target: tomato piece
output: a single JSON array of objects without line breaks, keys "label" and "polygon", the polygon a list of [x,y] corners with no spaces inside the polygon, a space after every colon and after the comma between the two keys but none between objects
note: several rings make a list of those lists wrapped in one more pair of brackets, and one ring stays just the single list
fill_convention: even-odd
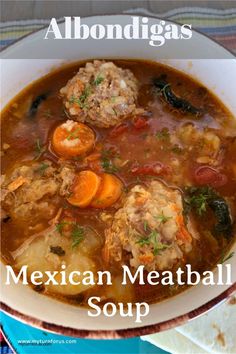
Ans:
[{"label": "tomato piece", "polygon": [[141,129],[145,128],[149,126],[149,124],[148,120],[143,117],[138,117],[134,120],[133,125],[136,129]]},{"label": "tomato piece", "polygon": [[155,176],[164,175],[170,173],[171,171],[170,167],[165,165],[160,162],[154,162],[156,163],[152,163],[146,164],[142,166],[133,166],[131,169],[132,174],[137,175],[157,175]]},{"label": "tomato piece", "polygon": [[128,123],[123,123],[113,128],[110,132],[110,136],[112,137],[116,137],[122,134],[126,131],[127,131],[129,127]]},{"label": "tomato piece", "polygon": [[226,175],[221,173],[217,170],[209,166],[201,166],[197,168],[194,173],[194,178],[197,184],[199,185],[203,185],[207,184],[212,186],[213,187],[220,187],[226,184],[228,179]]}]

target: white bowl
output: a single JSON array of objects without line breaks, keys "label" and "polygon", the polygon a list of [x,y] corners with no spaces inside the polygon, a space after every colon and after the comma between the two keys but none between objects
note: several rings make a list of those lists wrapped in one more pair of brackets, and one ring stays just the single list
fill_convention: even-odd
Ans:
[{"label": "white bowl", "polygon": [[[44,41],[45,28],[22,39],[9,47],[2,52],[2,96],[1,103],[2,107],[27,85],[47,73],[52,69],[65,62],[77,60],[97,58],[131,58],[146,59],[162,62],[195,77],[219,97],[236,117],[235,91],[236,87],[236,61],[233,55],[221,46],[195,31],[191,41],[171,41],[162,47],[151,47],[146,40],[119,40],[113,41],[107,40],[91,41],[71,41],[66,40]],[[208,310],[223,300],[236,289],[236,285],[207,286],[201,285],[195,286],[172,298],[150,306],[150,312],[141,324],[134,323],[132,318],[122,318],[118,315],[112,318],[108,318],[102,315],[96,318],[89,317],[85,309],[66,304],[45,296],[40,295],[29,287],[21,284],[4,285],[6,270],[5,265],[1,264],[2,281],[1,286],[1,304],[2,310],[19,319],[34,326],[66,335],[94,338],[115,338],[142,335],[159,331],[176,326]],[[122,15],[83,18],[83,22],[87,24],[100,23],[117,23],[124,24],[130,22],[130,16]],[[236,269],[236,251],[234,255],[229,261],[233,270]],[[209,57],[226,59],[192,59],[201,57],[201,53],[208,53]],[[149,18],[149,24],[156,23],[157,19]],[[236,282],[236,275],[234,271],[232,275],[233,282]],[[40,59],[41,56],[49,59]],[[35,59],[37,53],[39,59]]]}]

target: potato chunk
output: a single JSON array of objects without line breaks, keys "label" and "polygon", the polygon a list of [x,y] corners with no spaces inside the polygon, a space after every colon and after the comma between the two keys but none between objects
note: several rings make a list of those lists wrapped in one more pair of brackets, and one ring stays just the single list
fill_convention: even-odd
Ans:
[{"label": "potato chunk", "polygon": [[[33,237],[25,243],[22,246],[15,254],[15,267],[18,271],[24,265],[28,265],[28,273],[29,275],[36,271],[40,271],[43,273],[46,271],[65,271],[67,285],[54,285],[51,283],[45,286],[45,290],[48,292],[56,293],[67,296],[71,296],[76,295],[86,290],[92,286],[82,284],[75,285],[71,284],[68,280],[69,273],[75,271],[80,272],[81,275],[74,274],[73,278],[74,282],[81,282],[83,272],[88,271],[95,272],[95,264],[93,260],[85,254],[89,253],[91,254],[92,248],[96,249],[99,241],[95,240],[96,234],[90,235],[92,239],[91,245],[86,237],[74,250],[71,246],[71,239],[65,236],[60,235],[55,229],[54,225],[47,230]],[[55,276],[55,280],[59,283],[61,283],[61,274],[59,273]],[[42,280],[44,282],[48,279],[46,274]],[[67,267],[65,269],[61,268],[63,264]]]}]

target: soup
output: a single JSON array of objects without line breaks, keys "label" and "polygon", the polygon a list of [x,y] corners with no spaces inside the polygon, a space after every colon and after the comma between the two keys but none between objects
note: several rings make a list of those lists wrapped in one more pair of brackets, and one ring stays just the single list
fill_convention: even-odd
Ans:
[{"label": "soup", "polygon": [[29,275],[35,271],[59,271],[64,265],[66,277],[73,271],[96,273],[107,269],[112,275],[113,285],[83,285],[79,273],[74,277],[79,284],[33,286],[36,291],[70,303],[86,306],[89,296],[100,296],[103,303],[111,300],[115,302],[141,301],[156,302],[179,293],[186,286],[139,285],[138,281],[134,284],[121,285],[122,265],[128,265],[133,274],[143,264],[146,276],[150,271],[174,270],[187,264],[201,273],[212,268],[223,260],[234,239],[235,231],[234,221],[236,212],[235,196],[236,186],[236,121],[220,101],[206,88],[192,78],[169,67],[154,62],[129,60],[100,61],[96,60],[62,67],[30,85],[11,101],[2,113],[2,230],[1,247],[3,260],[18,272],[23,265],[28,265]]}]

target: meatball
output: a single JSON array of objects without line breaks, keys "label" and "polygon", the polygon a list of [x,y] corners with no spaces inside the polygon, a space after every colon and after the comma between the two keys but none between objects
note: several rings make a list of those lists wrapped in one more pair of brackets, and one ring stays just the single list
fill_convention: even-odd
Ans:
[{"label": "meatball", "polygon": [[143,112],[143,109],[136,109],[136,102],[138,94],[138,81],[130,70],[117,67],[114,63],[96,60],[92,63],[86,63],[85,67],[79,69],[78,73],[59,91],[63,98],[64,104],[68,112],[72,119],[82,122],[86,122],[94,126],[108,128],[116,125],[122,122],[127,116]]},{"label": "meatball", "polygon": [[73,182],[75,174],[74,170],[68,166],[63,166],[58,169],[54,168],[49,160],[45,160],[42,162],[35,162],[26,164],[21,166],[16,166],[4,179],[2,185],[3,192],[1,196],[3,208],[12,218],[26,220],[31,224],[37,223],[37,220],[41,217],[44,219],[50,219],[55,213],[58,202],[58,194],[64,197],[69,195],[70,188]]},{"label": "meatball", "polygon": [[[153,270],[171,269],[173,265],[183,260],[184,254],[189,252],[192,248],[192,238],[198,236],[191,225],[185,225],[183,215],[183,206],[182,197],[180,191],[175,189],[170,188],[158,181],[152,181],[144,186],[138,185],[132,188],[127,197],[122,208],[117,211],[112,222],[111,226],[106,229],[105,234],[106,239],[104,249],[104,257],[106,261],[110,263],[117,262],[123,262],[128,259],[131,267],[136,268],[140,265],[144,265],[148,271]],[[190,228],[193,234],[189,232]]]}]

